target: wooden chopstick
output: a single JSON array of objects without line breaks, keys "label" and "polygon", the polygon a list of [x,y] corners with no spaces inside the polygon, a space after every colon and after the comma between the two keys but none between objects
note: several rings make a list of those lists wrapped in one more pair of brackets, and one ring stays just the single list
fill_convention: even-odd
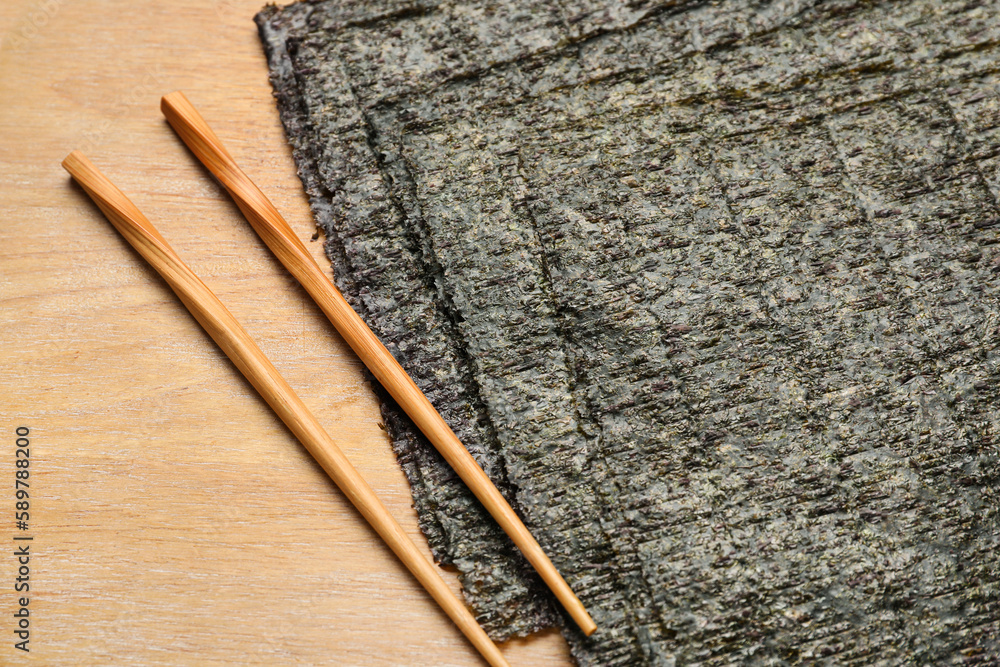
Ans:
[{"label": "wooden chopstick", "polygon": [[334,481],[342,491],[488,662],[495,667],[509,667],[508,663],[465,606],[450,590],[431,561],[420,552],[345,455],[238,322],[214,294],[180,258],[136,206],[79,151],[73,151],[61,164],[86,191],[122,235],[167,282],[188,309]]},{"label": "wooden chopstick", "polygon": [[345,300],[270,201],[239,167],[212,130],[184,94],[177,90],[161,99],[161,110],[180,137],[196,156],[223,184],[256,231],[282,263],[305,288],[363,362],[450,464],[535,568],[583,632],[589,637],[596,629],[596,625],[580,601],[520,519],[458,438],[417,386]]}]

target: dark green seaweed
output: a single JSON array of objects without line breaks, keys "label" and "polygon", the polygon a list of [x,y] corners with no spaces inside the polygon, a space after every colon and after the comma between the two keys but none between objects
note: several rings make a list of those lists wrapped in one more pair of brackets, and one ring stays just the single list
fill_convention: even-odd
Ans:
[{"label": "dark green seaweed", "polygon": [[257,17],[283,122],[341,289],[483,464],[590,609],[600,629],[587,640],[563,617],[533,573],[443,461],[380,388],[385,421],[436,559],[457,566],[468,601],[492,636],[503,639],[560,623],[579,664],[996,664],[1000,650],[1000,421],[991,407],[1000,395],[1000,248],[1000,2],[818,0],[470,2],[340,0],[266,8]]}]

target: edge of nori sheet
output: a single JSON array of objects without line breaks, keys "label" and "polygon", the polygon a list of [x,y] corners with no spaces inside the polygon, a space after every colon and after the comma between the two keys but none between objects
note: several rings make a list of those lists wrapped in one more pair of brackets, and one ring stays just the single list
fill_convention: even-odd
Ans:
[{"label": "edge of nori sheet", "polygon": [[[484,522],[514,563],[520,586],[529,590],[532,599],[530,607],[512,610],[516,618],[486,616],[491,610],[482,605],[488,600],[479,594],[475,572],[467,570],[453,552],[447,529],[443,528],[440,513],[446,511],[434,502],[432,483],[424,477],[425,466],[450,470],[444,460],[368,370],[362,372],[378,399],[385,429],[390,437],[395,455],[410,485],[419,527],[427,539],[434,558],[440,565],[456,568],[467,601],[491,637],[500,640],[529,635],[547,628],[565,625],[565,619],[556,610],[550,594],[527,562],[483,510]],[[296,38],[289,38],[289,31],[307,28],[317,2],[310,0],[283,7],[268,5],[254,17],[269,66],[269,77],[281,120],[318,228],[326,234],[324,249],[332,265],[334,282],[361,317],[370,323],[371,318],[358,292],[341,239],[323,221],[332,220],[336,213],[331,202],[333,194],[324,184],[317,170],[317,158],[307,140],[313,134],[296,79],[290,50],[296,49]],[[520,514],[515,494],[500,461],[500,470],[491,473],[498,488]],[[466,394],[477,394],[478,390],[465,370]],[[462,485],[461,493],[472,495],[456,477],[455,485]]]}]

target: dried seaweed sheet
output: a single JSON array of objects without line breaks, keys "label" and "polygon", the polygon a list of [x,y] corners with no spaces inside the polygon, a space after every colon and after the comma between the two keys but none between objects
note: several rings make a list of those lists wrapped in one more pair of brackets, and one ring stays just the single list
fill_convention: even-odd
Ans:
[{"label": "dried seaweed sheet", "polygon": [[841,664],[996,664],[1000,643],[998,419],[991,408],[1000,394],[1000,295],[996,286],[1000,263],[1000,2],[801,0],[747,2],[566,0],[554,3],[414,0],[338,1],[268,7],[257,16],[283,121],[341,289],[483,464],[592,612],[601,630],[588,640],[564,620],[535,576],[447,466],[384,394],[383,413],[435,558],[458,568],[468,600],[491,635],[502,638],[561,623],[575,658],[583,665],[792,664],[818,659]]}]

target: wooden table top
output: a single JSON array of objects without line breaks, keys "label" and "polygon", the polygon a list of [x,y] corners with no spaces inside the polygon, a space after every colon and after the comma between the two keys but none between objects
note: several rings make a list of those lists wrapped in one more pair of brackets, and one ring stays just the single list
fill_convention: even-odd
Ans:
[{"label": "wooden table top", "polygon": [[[0,426],[0,541],[0,618],[0,664],[193,664],[480,665],[478,655],[362,519],[159,278],[115,231],[59,164],[72,149],[80,149],[138,205],[185,260],[222,299],[333,435],[351,444],[345,451],[418,544],[423,545],[405,480],[380,427],[378,406],[355,358],[314,304],[260,242],[233,203],[181,143],[159,112],[159,97],[179,88],[195,103],[237,160],[306,240],[315,230],[271,96],[264,57],[252,19],[263,0],[178,1],[17,0],[0,3],[0,259]],[[567,646],[557,632],[504,644],[504,653],[516,665],[569,665]],[[26,531],[16,526],[17,428],[29,428],[29,517]],[[29,598],[29,654],[15,648],[16,612],[22,595]],[[14,592],[19,566],[13,553],[29,544],[29,592]],[[321,239],[307,244],[325,267]]]}]

